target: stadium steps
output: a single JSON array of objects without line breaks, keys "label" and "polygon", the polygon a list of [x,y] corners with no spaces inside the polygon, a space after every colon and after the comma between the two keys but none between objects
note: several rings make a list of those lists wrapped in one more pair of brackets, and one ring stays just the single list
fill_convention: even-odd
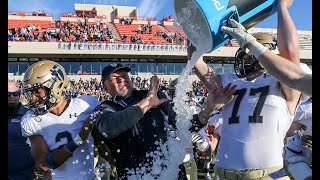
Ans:
[{"label": "stadium steps", "polygon": [[[163,31],[161,32],[166,33],[167,32],[165,28],[161,25],[156,25]],[[167,43],[165,39],[163,37],[163,42],[166,43]]]},{"label": "stadium steps", "polygon": [[109,27],[111,31],[112,29],[112,34],[115,35],[117,40],[121,39],[119,31],[117,29],[114,24],[110,23],[108,23],[108,27]]}]

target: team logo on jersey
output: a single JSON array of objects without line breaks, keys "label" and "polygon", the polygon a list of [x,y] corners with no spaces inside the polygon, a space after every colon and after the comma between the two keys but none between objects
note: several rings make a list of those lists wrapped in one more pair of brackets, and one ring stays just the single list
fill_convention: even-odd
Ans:
[{"label": "team logo on jersey", "polygon": [[20,123],[20,119],[13,118],[12,120],[11,118],[11,122],[18,123]]}]

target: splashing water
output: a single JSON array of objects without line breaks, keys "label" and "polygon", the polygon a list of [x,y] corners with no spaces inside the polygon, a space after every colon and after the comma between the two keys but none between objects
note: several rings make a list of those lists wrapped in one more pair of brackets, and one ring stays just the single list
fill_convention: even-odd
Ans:
[{"label": "splashing water", "polygon": [[[192,71],[192,69],[197,61],[203,54],[206,50],[211,48],[209,43],[202,43],[201,47],[197,47],[197,50],[193,53],[190,61],[188,61],[187,65],[178,79],[178,82],[175,88],[175,92],[176,96],[173,98],[174,106],[174,110],[176,113],[177,138],[171,138],[168,140],[169,154],[170,154],[168,167],[164,171],[161,175],[159,179],[162,180],[174,179],[178,179],[177,177],[179,170],[178,166],[183,163],[183,159],[186,153],[185,150],[189,143],[192,133],[188,130],[191,126],[191,120],[193,117],[193,113],[188,104],[189,98],[187,95],[187,92],[189,88],[189,75]],[[201,44],[201,42],[209,42],[202,39],[206,38],[200,29],[204,27],[196,21],[189,20],[193,18],[193,14],[196,8],[189,3],[186,8],[182,9],[181,13],[177,16],[181,18],[174,24],[181,28],[181,24],[186,23],[189,28],[183,30],[189,32],[187,33],[192,35],[193,39],[197,41],[195,44]]]}]

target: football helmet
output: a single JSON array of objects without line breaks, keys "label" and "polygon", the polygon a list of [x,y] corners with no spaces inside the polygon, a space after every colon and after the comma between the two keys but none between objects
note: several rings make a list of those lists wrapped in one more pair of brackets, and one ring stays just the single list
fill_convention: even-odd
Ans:
[{"label": "football helmet", "polygon": [[[248,55],[248,50],[246,47],[245,49],[239,48],[236,53],[235,55],[235,59],[234,70],[236,74],[239,78],[242,78],[249,74],[258,70],[263,69],[263,68],[259,63],[257,59],[253,56]],[[256,33],[252,35],[256,38],[257,42],[258,42],[267,47],[273,52],[277,54],[278,54],[276,41],[271,34],[265,33]]]},{"label": "football helmet", "polygon": [[[25,96],[28,101],[27,105],[35,114],[40,115],[44,114],[53,107],[60,103],[64,97],[66,91],[68,87],[69,83],[65,69],[59,64],[53,61],[44,60],[33,64],[27,70],[23,78],[23,86],[24,90],[23,91]],[[39,96],[37,100],[33,100],[33,95],[35,91],[39,89],[39,88],[43,88],[45,91],[45,96],[40,98]]]}]

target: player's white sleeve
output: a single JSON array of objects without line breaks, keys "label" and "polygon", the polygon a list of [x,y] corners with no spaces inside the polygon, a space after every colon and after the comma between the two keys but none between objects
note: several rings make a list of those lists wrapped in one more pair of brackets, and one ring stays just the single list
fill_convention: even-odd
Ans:
[{"label": "player's white sleeve", "polygon": [[294,119],[294,121],[299,122],[301,124],[305,125],[307,129],[306,128],[305,134],[308,135],[312,136],[312,100],[308,100],[308,101],[301,102],[297,109]]},{"label": "player's white sleeve", "polygon": [[85,111],[85,113],[88,112],[90,113],[94,111],[97,106],[101,103],[98,99],[92,96],[87,95],[83,95],[79,97],[77,97],[83,101],[80,103],[86,102],[84,103],[88,103],[89,106],[88,107]]},{"label": "player's white sleeve", "polygon": [[42,131],[40,127],[37,122],[41,120],[41,117],[39,116],[35,116],[33,112],[30,109],[22,118],[21,122],[21,126],[22,136],[29,137],[27,136],[36,135],[42,135]]}]

